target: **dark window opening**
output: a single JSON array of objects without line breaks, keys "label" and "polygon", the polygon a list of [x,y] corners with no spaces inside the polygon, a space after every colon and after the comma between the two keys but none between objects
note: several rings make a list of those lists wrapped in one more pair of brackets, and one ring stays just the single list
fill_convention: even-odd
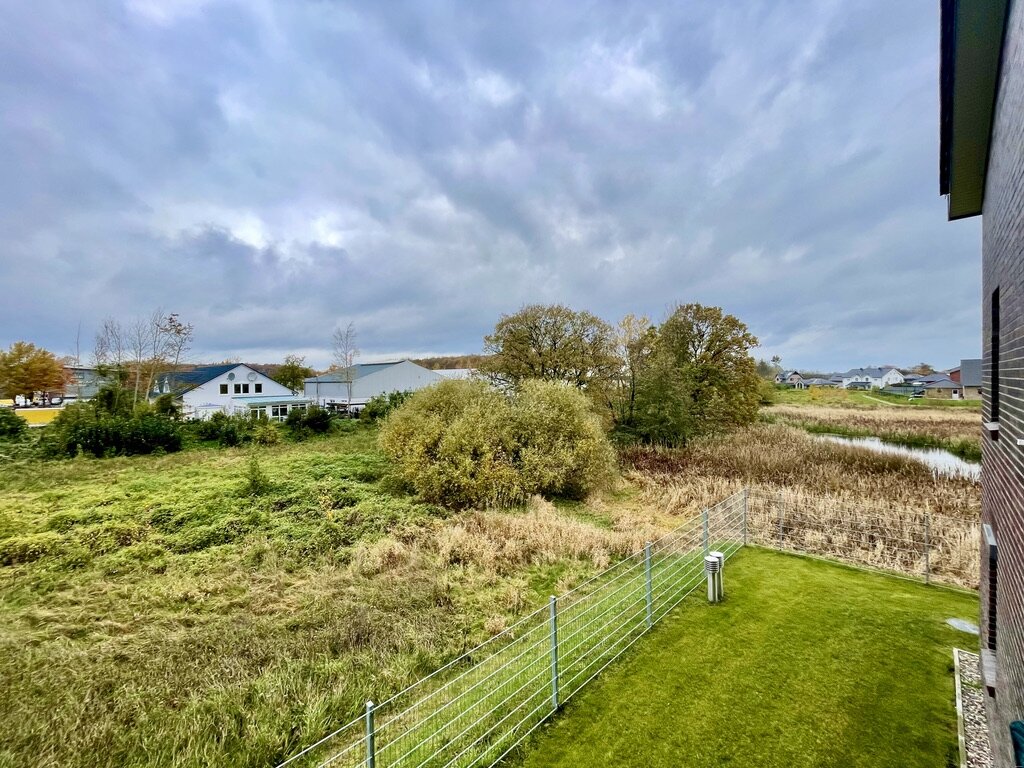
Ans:
[{"label": "dark window opening", "polygon": [[990,409],[990,421],[995,422],[999,420],[1000,370],[1000,310],[999,287],[992,292],[991,302],[990,371],[989,397]]},{"label": "dark window opening", "polygon": [[254,384],[254,392],[257,393],[262,393],[262,383],[258,383]]},{"label": "dark window opening", "polygon": [[219,389],[220,394],[228,394],[228,385],[226,384],[220,384]]}]

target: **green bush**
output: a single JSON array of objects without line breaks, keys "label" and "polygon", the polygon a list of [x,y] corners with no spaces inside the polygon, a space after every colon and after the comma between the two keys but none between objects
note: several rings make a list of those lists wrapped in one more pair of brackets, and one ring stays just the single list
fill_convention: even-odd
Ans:
[{"label": "green bush", "polygon": [[450,507],[517,505],[535,494],[579,498],[603,483],[612,474],[615,454],[585,394],[557,382],[527,381],[516,394],[507,395],[477,381],[446,381],[417,393],[386,418],[379,437],[382,449],[395,463],[398,476],[427,500]]},{"label": "green bush", "polygon": [[45,531],[26,535],[10,537],[0,541],[0,565],[6,566],[32,562],[47,556],[55,554],[62,550],[65,544],[65,539],[58,533],[51,531]]},{"label": "green bush", "polygon": [[108,413],[90,403],[67,406],[47,428],[41,445],[44,454],[53,457],[66,457],[84,453],[99,457],[118,455],[148,454],[158,451],[173,452],[181,449],[182,437],[179,425],[168,417],[142,409],[129,416]]},{"label": "green bush", "polygon": [[24,434],[28,426],[26,421],[10,408],[4,407],[0,409],[0,438],[17,438]]},{"label": "green bush", "polygon": [[286,427],[294,438],[301,440],[313,433],[322,434],[330,430],[332,422],[330,413],[326,410],[315,405],[303,410],[290,410],[285,422]]},{"label": "green bush", "polygon": [[413,393],[408,391],[394,391],[390,393],[378,395],[370,399],[365,406],[359,413],[359,418],[371,421],[378,421],[386,418],[389,413],[398,408],[411,397]]},{"label": "green bush", "polygon": [[234,447],[250,441],[259,422],[245,415],[234,415],[230,416],[219,411],[212,414],[209,418],[194,421],[189,424],[189,428],[200,440],[217,442],[221,447]]}]

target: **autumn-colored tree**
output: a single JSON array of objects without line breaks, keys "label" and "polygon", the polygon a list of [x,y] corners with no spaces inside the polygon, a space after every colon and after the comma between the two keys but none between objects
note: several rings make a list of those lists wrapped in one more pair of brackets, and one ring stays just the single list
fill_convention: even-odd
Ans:
[{"label": "autumn-colored tree", "polygon": [[759,342],[741,321],[717,307],[689,304],[677,306],[657,331],[657,341],[637,383],[635,434],[645,440],[669,444],[684,444],[691,438],[751,422],[757,415],[760,393],[760,383],[755,362],[749,353]]},{"label": "autumn-colored tree", "polygon": [[54,354],[29,342],[17,341],[6,351],[0,350],[0,395],[7,398],[12,398],[19,395],[31,397],[36,392],[50,393],[62,391],[64,384],[64,375],[62,365]]},{"label": "autumn-colored tree", "polygon": [[304,364],[304,357],[293,354],[286,356],[284,363],[277,370],[274,377],[277,382],[295,392],[302,390],[304,386],[304,380],[314,374],[313,370]]},{"label": "autumn-colored tree", "polygon": [[528,379],[560,381],[584,390],[593,383],[603,383],[619,373],[621,365],[616,352],[614,330],[601,319],[585,311],[575,311],[562,305],[530,305],[513,314],[501,317],[492,334],[485,337],[484,350],[490,356],[481,362],[481,372],[497,385],[516,387]]}]

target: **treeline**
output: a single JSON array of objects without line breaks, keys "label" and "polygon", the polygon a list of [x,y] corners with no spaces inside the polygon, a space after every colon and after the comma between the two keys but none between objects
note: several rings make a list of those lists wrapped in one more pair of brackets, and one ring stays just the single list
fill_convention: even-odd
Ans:
[{"label": "treeline", "polygon": [[612,433],[621,440],[678,445],[700,435],[722,431],[750,422],[756,417],[764,387],[751,352],[759,343],[743,322],[719,308],[692,303],[675,305],[658,325],[643,317],[628,315],[615,326],[590,313],[558,305],[531,305],[501,319],[484,341],[486,355],[478,368],[497,386],[515,389],[529,379],[561,381],[586,393],[604,417]]},{"label": "treeline", "polygon": [[417,359],[413,359],[412,362],[432,370],[445,370],[471,368],[476,369],[480,368],[489,356],[481,354],[467,354],[461,355],[441,356]]}]

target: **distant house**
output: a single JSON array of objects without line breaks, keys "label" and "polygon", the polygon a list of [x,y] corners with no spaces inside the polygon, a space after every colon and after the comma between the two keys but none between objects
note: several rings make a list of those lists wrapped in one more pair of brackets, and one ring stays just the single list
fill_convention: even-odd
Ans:
[{"label": "distant house", "polygon": [[925,396],[929,398],[952,399],[962,399],[962,388],[960,383],[954,381],[947,376],[943,376],[927,382],[922,382]]},{"label": "distant house", "polygon": [[818,377],[812,377],[814,378],[805,379],[804,383],[806,387],[835,387],[839,385],[831,379],[829,379]]},{"label": "distant house", "polygon": [[67,403],[80,402],[93,398],[104,384],[108,383],[107,379],[94,368],[77,366],[64,366],[65,385],[63,391],[63,400]]},{"label": "distant house", "polygon": [[866,389],[876,388],[881,389],[888,386],[895,386],[904,382],[904,376],[895,368],[862,368],[852,369],[840,375],[840,384],[843,388]]},{"label": "distant house", "polygon": [[961,384],[963,398],[978,400],[982,399],[982,359],[962,359],[959,368],[955,370],[958,376],[954,379],[951,372],[950,378]]},{"label": "distant house", "polygon": [[445,380],[444,371],[434,371],[407,360],[389,362],[357,364],[348,369],[332,371],[319,376],[310,377],[304,380],[304,396],[328,408],[347,408],[358,412],[373,397],[394,392],[415,391]]},{"label": "distant house", "polygon": [[804,379],[798,371],[792,371],[785,371],[776,375],[775,380],[776,384],[781,384],[799,389],[805,389]]},{"label": "distant house", "polygon": [[272,420],[283,421],[291,410],[305,410],[311,402],[308,398],[294,395],[291,390],[245,364],[223,364],[208,366],[201,366],[189,371],[169,372],[158,377],[156,386],[151,398],[170,393],[181,408],[183,417],[194,419],[206,419],[216,413],[264,416]]}]

